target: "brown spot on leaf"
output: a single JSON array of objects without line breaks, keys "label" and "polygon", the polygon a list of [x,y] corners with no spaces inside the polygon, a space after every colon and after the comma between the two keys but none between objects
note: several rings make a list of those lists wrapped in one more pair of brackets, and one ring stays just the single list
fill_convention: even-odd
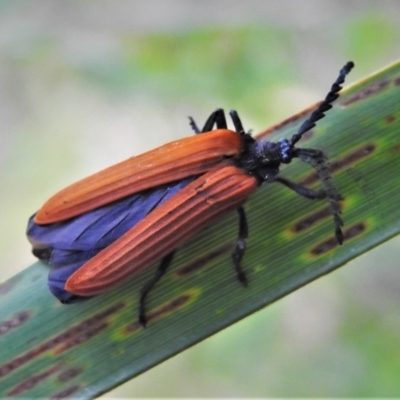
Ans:
[{"label": "brown spot on leaf", "polygon": [[353,96],[349,98],[344,100],[341,104],[345,106],[347,106],[354,103],[367,98],[381,91],[389,85],[390,81],[386,80],[387,81],[383,81],[375,83],[364,89],[360,91]]},{"label": "brown spot on leaf", "polygon": [[327,240],[326,240],[314,247],[311,251],[311,252],[314,256],[318,256],[328,252],[338,246],[338,245],[337,241],[335,237],[332,237]]},{"label": "brown spot on leaf", "polygon": [[358,236],[365,231],[367,227],[365,223],[361,222],[360,222],[348,228],[344,233],[344,240],[349,240],[353,238]]},{"label": "brown spot on leaf", "polygon": [[307,229],[311,227],[311,226],[324,219],[329,218],[330,218],[332,214],[330,208],[326,207],[309,215],[295,223],[295,225],[290,229],[293,233],[297,233]]},{"label": "brown spot on leaf", "polygon": [[34,375],[30,376],[28,379],[24,380],[7,393],[8,396],[18,396],[23,393],[33,388],[42,382],[46,379],[60,370],[61,365],[57,365],[41,373]]},{"label": "brown spot on leaf", "polygon": [[396,122],[396,116],[394,115],[388,115],[387,117],[386,115],[385,122],[388,124],[390,124],[394,122],[395,120]]},{"label": "brown spot on leaf", "polygon": [[398,144],[394,146],[388,151],[392,154],[395,154],[399,152],[400,152],[400,144]]},{"label": "brown spot on leaf", "polygon": [[227,254],[231,252],[233,248],[233,243],[228,243],[208,253],[207,253],[193,261],[185,265],[175,272],[178,277],[182,277],[195,272],[205,267],[213,261],[218,258]]},{"label": "brown spot on leaf", "polygon": [[66,382],[69,380],[74,378],[83,372],[83,368],[79,367],[73,367],[75,368],[70,368],[62,372],[58,375],[58,381],[61,382]]},{"label": "brown spot on leaf", "polygon": [[85,331],[81,332],[72,338],[64,342],[59,346],[55,349],[55,354],[59,354],[84,343],[101,332],[106,329],[110,324],[105,321],[100,322],[89,327]]},{"label": "brown spot on leaf", "polygon": [[[310,251],[313,256],[319,256],[328,252],[339,246],[338,245],[336,238],[333,236],[328,239],[322,242],[317,245]],[[345,230],[343,234],[344,238],[344,242],[358,236],[366,230],[366,223],[361,222],[352,226]]]},{"label": "brown spot on leaf", "polygon": [[80,390],[80,385],[74,385],[61,391],[57,392],[50,397],[50,400],[58,400],[63,399],[70,396]]},{"label": "brown spot on leaf", "polygon": [[[196,295],[193,293],[188,292],[181,295],[167,302],[153,310],[147,313],[147,318],[148,322],[154,321],[160,318],[173,313],[178,309],[182,308],[191,301],[192,301],[195,296]],[[142,328],[138,321],[137,321],[128,325],[125,330],[126,333],[131,333],[135,331],[141,330]]]},{"label": "brown spot on leaf", "polygon": [[30,313],[25,311],[26,312],[20,312],[10,319],[1,323],[0,324],[0,336],[5,334],[14,329],[22,325],[29,319],[30,315]]},{"label": "brown spot on leaf", "polygon": [[87,331],[89,335],[95,331],[97,327],[102,327],[104,323],[103,320],[116,313],[125,306],[125,302],[119,302],[72,327],[34,348],[28,352],[11,360],[0,366],[0,378],[12,372],[21,366],[29,362],[40,355],[57,347],[66,343],[68,343],[76,337],[84,338]]}]

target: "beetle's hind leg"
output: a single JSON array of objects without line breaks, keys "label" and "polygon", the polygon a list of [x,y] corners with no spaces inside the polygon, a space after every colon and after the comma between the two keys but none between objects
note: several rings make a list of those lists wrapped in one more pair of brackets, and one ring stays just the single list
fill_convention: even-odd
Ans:
[{"label": "beetle's hind leg", "polygon": [[176,251],[172,251],[172,252],[165,256],[161,261],[153,277],[142,287],[140,291],[139,308],[139,322],[144,329],[147,324],[146,309],[145,302],[146,304],[146,299],[149,293],[166,272],[172,262],[175,252]]},{"label": "beetle's hind leg", "polygon": [[239,233],[234,252],[232,254],[232,259],[234,266],[237,278],[243,286],[247,286],[247,279],[246,275],[241,266],[241,261],[244,255],[246,248],[246,240],[248,237],[248,226],[245,211],[243,207],[239,207],[237,211],[239,215]]}]

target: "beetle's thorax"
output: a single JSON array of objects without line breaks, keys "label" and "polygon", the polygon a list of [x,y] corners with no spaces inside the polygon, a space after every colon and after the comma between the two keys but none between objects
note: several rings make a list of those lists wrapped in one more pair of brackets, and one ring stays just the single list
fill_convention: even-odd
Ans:
[{"label": "beetle's thorax", "polygon": [[265,141],[257,141],[247,134],[244,138],[245,144],[244,149],[239,161],[239,166],[249,173],[255,176],[260,182],[269,182],[273,181],[279,172],[280,165],[283,163],[290,163],[293,157],[293,145],[286,139],[282,139],[277,142]]}]

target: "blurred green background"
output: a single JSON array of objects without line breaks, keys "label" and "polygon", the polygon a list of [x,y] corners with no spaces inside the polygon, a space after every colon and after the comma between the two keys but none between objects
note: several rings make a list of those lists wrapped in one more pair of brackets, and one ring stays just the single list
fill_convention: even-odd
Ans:
[{"label": "blurred green background", "polygon": [[[215,107],[238,109],[245,125],[256,133],[322,98],[343,64],[350,59],[357,64],[348,81],[354,82],[400,57],[400,3],[395,1],[332,1],[327,0],[235,1],[154,0],[148,1],[4,1],[0,2],[0,164],[1,259],[0,278],[5,280],[34,261],[24,234],[27,218],[53,193],[67,184],[109,165],[174,139],[191,134],[186,116],[191,115],[201,124]],[[105,397],[344,397],[367,396],[395,397],[400,395],[400,271],[398,267],[399,239],[394,239],[337,271],[313,283],[109,393]]]}]

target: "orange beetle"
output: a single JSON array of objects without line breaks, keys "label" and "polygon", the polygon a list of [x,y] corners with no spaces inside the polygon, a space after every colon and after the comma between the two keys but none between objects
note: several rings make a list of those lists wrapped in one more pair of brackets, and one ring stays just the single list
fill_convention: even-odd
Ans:
[{"label": "orange beetle", "polygon": [[[344,66],[329,93],[291,139],[283,139],[277,142],[257,141],[245,132],[236,111],[230,113],[236,131],[228,130],[223,109],[218,109],[212,113],[201,132],[191,118],[191,126],[198,135],[172,142],[136,157],[131,158],[84,179],[62,190],[48,200],[38,212],[29,220],[27,234],[36,256],[50,264],[49,287],[53,294],[64,303],[70,303],[102,293],[125,281],[127,277],[161,259],[160,264],[153,278],[142,287],[139,304],[139,322],[146,326],[145,300],[148,294],[171,264],[175,250],[190,237],[222,215],[236,209],[239,214],[239,235],[232,258],[238,280],[244,285],[248,282],[241,266],[248,230],[243,204],[262,182],[279,182],[302,196],[313,199],[328,198],[335,225],[335,233],[339,244],[343,241],[339,204],[340,196],[331,180],[323,153],[319,150],[294,147],[303,134],[315,126],[315,122],[322,118],[338,95],[345,77],[355,65],[350,61]],[[325,187],[320,190],[307,189],[278,175],[280,165],[290,163],[294,158],[298,158],[314,167]]]}]

